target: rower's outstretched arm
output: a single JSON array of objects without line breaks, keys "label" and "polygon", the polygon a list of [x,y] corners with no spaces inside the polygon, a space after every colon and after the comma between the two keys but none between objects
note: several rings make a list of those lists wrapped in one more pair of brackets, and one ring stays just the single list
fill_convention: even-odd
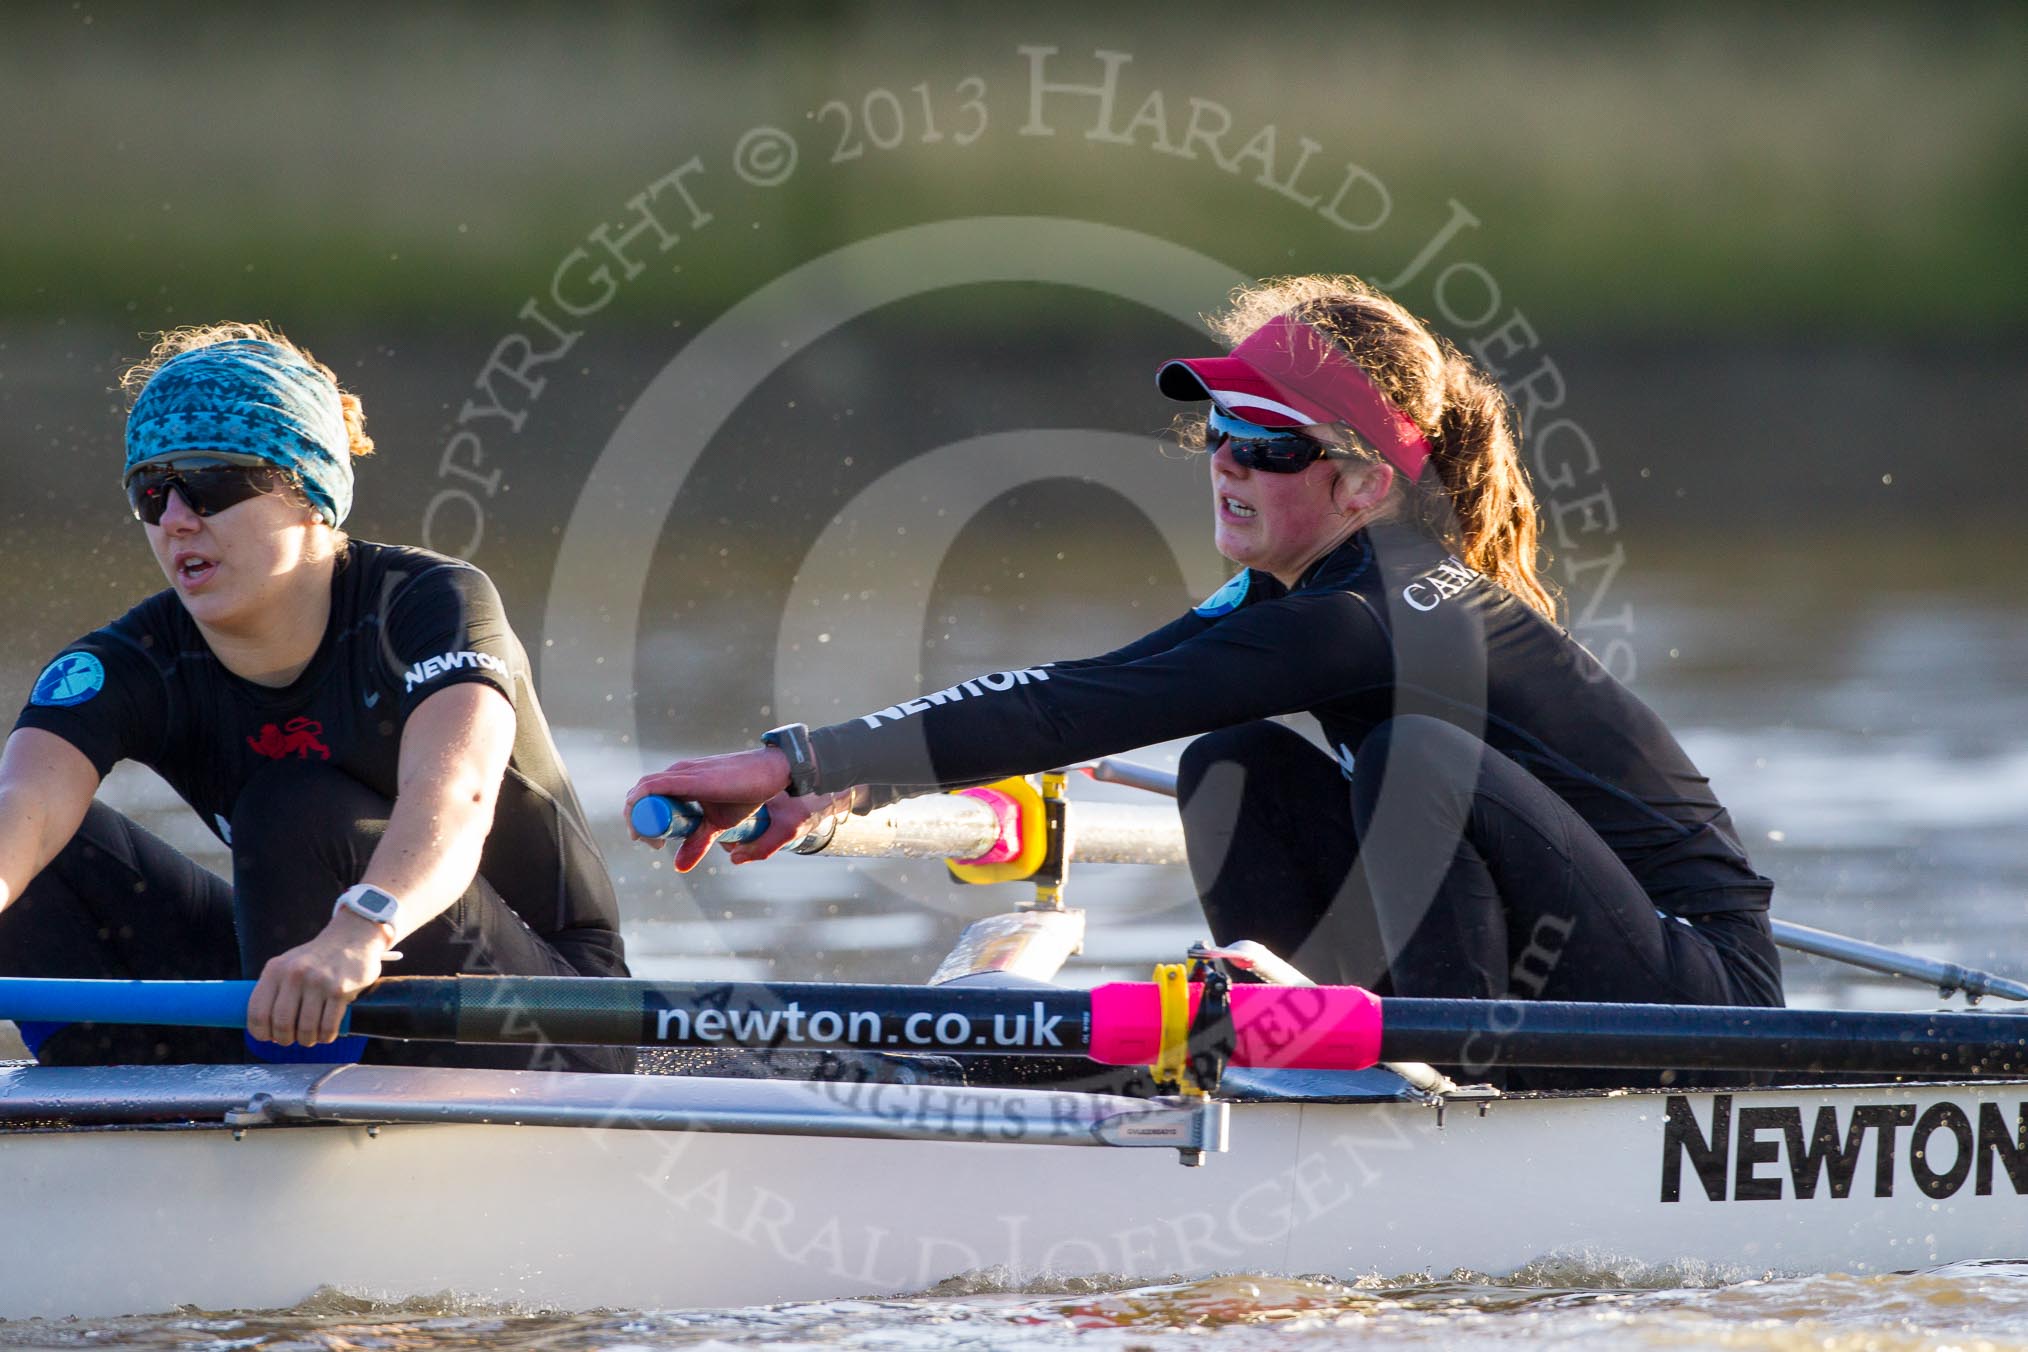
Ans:
[{"label": "rower's outstretched arm", "polygon": [[833,791],[862,782],[938,785],[985,782],[1313,707],[1328,696],[1393,681],[1388,634],[1359,597],[1342,591],[1276,597],[1222,618],[1153,651],[1135,646],[1107,659],[1046,665],[986,675],[811,732],[819,791]]},{"label": "rower's outstretched arm", "polygon": [[38,728],[19,728],[10,735],[0,753],[0,910],[10,904],[68,843],[85,816],[101,778],[89,757],[58,735]]},{"label": "rower's outstretched arm", "polygon": [[[1310,707],[1331,692],[1387,683],[1392,676],[1385,630],[1357,596],[1332,592],[1264,597],[1263,602],[1215,619],[1193,614],[1104,657],[989,674],[811,733],[819,799],[869,784],[911,784],[927,788],[985,782]],[[643,777],[628,794],[627,809],[649,793],[698,803],[704,820],[676,843],[675,867],[686,871],[700,861],[718,835],[788,788],[790,765],[781,750],[765,748],[681,761]],[[1339,637],[1319,650],[1314,637],[1320,630]]]},{"label": "rower's outstretched arm", "polygon": [[465,683],[439,691],[420,703],[403,729],[398,771],[398,791],[385,835],[375,849],[362,880],[401,897],[403,914],[396,940],[442,913],[466,891],[476,877],[514,741],[516,722],[513,707],[495,686]]}]

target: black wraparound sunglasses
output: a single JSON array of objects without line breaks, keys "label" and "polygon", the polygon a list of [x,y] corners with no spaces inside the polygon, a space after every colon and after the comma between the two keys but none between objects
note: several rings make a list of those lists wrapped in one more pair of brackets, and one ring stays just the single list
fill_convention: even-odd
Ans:
[{"label": "black wraparound sunglasses", "polygon": [[135,517],[145,525],[158,525],[167,508],[171,491],[177,492],[196,515],[207,518],[254,497],[283,490],[294,483],[290,472],[269,464],[241,464],[208,457],[196,457],[162,464],[142,466],[126,479],[126,493]]},{"label": "black wraparound sunglasses", "polygon": [[1290,474],[1302,471],[1321,458],[1350,458],[1347,451],[1293,431],[1266,428],[1237,418],[1214,405],[1207,418],[1205,451],[1214,454],[1222,448],[1228,449],[1234,462],[1244,468],[1274,474]]}]

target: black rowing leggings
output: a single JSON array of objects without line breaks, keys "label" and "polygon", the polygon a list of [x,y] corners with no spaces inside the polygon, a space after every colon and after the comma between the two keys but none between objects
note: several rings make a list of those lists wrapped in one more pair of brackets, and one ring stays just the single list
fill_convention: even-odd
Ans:
[{"label": "black rowing leggings", "polygon": [[[95,800],[71,841],[0,917],[0,975],[131,979],[255,979],[268,959],[313,938],[328,923],[336,895],[359,880],[387,825],[390,802],[338,770],[288,762],[264,770],[247,785],[230,818],[234,882],[227,884],[118,812]],[[388,975],[496,974],[625,976],[617,937],[601,931],[539,937],[480,876],[449,910],[400,941],[401,960],[386,965]],[[252,1053],[242,1031],[77,1024],[25,1029],[44,1064],[125,1064],[246,1061]],[[632,1049],[505,1045],[484,1047],[372,1040],[363,1045],[361,1058],[375,1063],[624,1071],[633,1068]],[[264,1055],[289,1059],[288,1051],[262,1047]]]},{"label": "black rowing leggings", "polygon": [[[1254,938],[1288,959],[1314,979],[1405,996],[1773,1006],[1783,1003],[1780,968],[1764,912],[1729,912],[1683,919],[1661,914],[1620,859],[1567,803],[1510,758],[1448,722],[1405,715],[1378,726],[1357,749],[1349,789],[1336,761],[1287,727],[1262,721],[1200,737],[1183,754],[1178,777],[1190,866],[1213,935],[1221,944]],[[1516,1088],[1641,1083],[1641,1075],[1527,1072],[1509,1079]]]}]

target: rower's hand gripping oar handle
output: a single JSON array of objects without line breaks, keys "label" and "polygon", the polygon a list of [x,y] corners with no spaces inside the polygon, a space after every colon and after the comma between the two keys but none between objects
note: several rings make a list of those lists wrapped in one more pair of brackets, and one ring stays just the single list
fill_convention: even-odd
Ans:
[{"label": "rower's hand gripping oar handle", "polygon": [[[671,798],[663,795],[648,795],[636,801],[630,813],[630,822],[636,834],[656,844],[688,837],[704,822],[702,809],[694,801]],[[750,817],[719,834],[719,842],[726,845],[744,844],[764,834],[771,823],[767,807],[761,806]]]}]

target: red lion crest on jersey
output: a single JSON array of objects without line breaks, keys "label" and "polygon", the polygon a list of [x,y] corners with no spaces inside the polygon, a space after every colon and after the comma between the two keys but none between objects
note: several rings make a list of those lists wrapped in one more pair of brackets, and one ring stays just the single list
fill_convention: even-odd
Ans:
[{"label": "red lion crest on jersey", "polygon": [[299,759],[308,759],[313,750],[322,760],[330,760],[330,750],[321,740],[322,727],[321,722],[298,716],[281,726],[271,723],[265,725],[259,737],[249,737],[245,740],[255,752],[264,757],[279,760],[293,753]]}]

